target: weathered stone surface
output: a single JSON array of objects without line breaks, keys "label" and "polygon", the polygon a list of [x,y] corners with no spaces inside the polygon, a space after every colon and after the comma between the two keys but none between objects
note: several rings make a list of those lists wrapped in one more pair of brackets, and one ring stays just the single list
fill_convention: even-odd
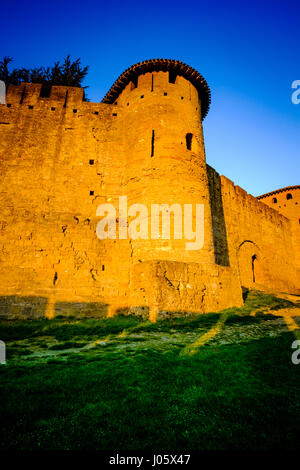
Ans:
[{"label": "weathered stone surface", "polygon": [[[139,76],[137,87],[128,84],[113,104],[83,102],[83,89],[64,87],[53,87],[49,98],[40,98],[40,85],[28,84],[7,88],[7,105],[0,105],[0,161],[1,179],[0,208],[0,315],[9,317],[41,314],[49,317],[60,314],[114,315],[119,312],[134,312],[155,319],[166,312],[207,312],[242,304],[242,285],[251,286],[254,282],[285,291],[299,292],[299,219],[298,211],[299,189],[293,200],[294,211],[276,211],[267,198],[258,200],[206,165],[199,96],[191,82],[182,76],[177,76],[175,83],[169,83],[168,72],[154,71]],[[205,236],[203,249],[196,251],[186,251],[185,240],[99,240],[96,235],[96,210],[99,204],[109,201],[117,207],[120,194],[128,196],[128,205],[140,202],[149,208],[152,203],[205,204]],[[193,135],[191,151],[186,148],[186,136],[189,132]],[[34,299],[45,299],[38,304]]]}]

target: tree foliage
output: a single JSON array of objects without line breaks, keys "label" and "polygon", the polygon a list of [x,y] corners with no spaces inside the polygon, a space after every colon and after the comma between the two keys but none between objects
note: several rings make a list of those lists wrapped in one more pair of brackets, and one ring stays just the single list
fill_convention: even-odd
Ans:
[{"label": "tree foliage", "polygon": [[0,80],[4,81],[7,84],[17,85],[21,82],[40,83],[45,86],[51,87],[51,85],[60,85],[87,88],[87,86],[82,87],[82,83],[88,72],[88,66],[82,67],[80,57],[76,60],[72,61],[70,55],[67,55],[62,62],[56,61],[52,67],[38,67],[29,69],[25,68],[18,68],[10,69],[10,65],[13,60],[10,56],[5,56],[0,62]]}]

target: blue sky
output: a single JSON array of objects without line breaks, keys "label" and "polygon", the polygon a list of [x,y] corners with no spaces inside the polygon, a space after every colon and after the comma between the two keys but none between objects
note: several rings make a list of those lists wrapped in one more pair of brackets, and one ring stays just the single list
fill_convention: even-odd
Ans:
[{"label": "blue sky", "polygon": [[70,53],[73,58],[81,57],[83,64],[91,66],[86,82],[89,86],[88,95],[91,101],[100,101],[118,75],[133,63],[152,58],[172,58],[182,60],[198,70],[206,79],[212,91],[212,105],[204,124],[207,160],[219,173],[224,174],[253,195],[258,195],[284,186],[300,184],[300,106],[291,102],[291,85],[294,80],[300,80],[300,4],[295,1],[271,0],[209,1],[184,0],[180,1],[149,0],[81,1],[31,1],[2,2],[0,56],[9,55],[15,58],[15,66],[30,66],[48,65]]}]

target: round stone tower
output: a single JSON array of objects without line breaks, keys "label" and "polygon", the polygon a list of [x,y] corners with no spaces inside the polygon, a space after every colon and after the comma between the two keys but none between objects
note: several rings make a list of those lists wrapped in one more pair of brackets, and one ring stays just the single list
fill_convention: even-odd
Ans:
[{"label": "round stone tower", "polygon": [[[120,123],[122,146],[124,153],[121,159],[125,162],[122,180],[122,194],[127,196],[128,207],[134,204],[141,204],[147,207],[148,213],[141,216],[148,219],[148,239],[131,240],[133,261],[165,260],[214,264],[211,213],[204,144],[202,122],[208,111],[210,100],[210,91],[204,78],[194,69],[179,61],[163,59],[155,59],[136,64],[125,71],[116,81],[106,95],[102,102],[116,105]],[[153,220],[150,216],[154,204],[166,204],[170,207],[175,204],[176,220],[177,224],[181,207],[182,221],[182,238],[180,238],[180,226],[176,225],[174,233],[174,212],[170,210],[170,238],[162,233],[163,225],[161,216],[159,233],[153,232]],[[188,219],[188,208],[184,205],[192,205],[192,230],[202,238],[204,233],[204,243],[200,242],[201,246],[187,249],[189,241],[186,237],[185,214]],[[204,225],[196,224],[196,203],[204,208]],[[165,206],[165,210],[167,214],[169,209]],[[202,217],[202,209],[198,210]]]}]

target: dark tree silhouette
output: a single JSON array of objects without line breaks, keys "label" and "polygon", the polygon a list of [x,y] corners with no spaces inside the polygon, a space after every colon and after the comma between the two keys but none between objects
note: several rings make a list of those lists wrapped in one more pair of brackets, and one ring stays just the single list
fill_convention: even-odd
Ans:
[{"label": "dark tree silhouette", "polygon": [[7,84],[17,85],[21,83],[19,82],[42,83],[45,94],[45,96],[52,85],[58,85],[88,88],[87,86],[82,86],[82,83],[88,72],[88,66],[82,67],[80,58],[72,62],[70,54],[63,59],[63,62],[58,61],[51,67],[38,67],[30,69],[22,68],[15,68],[10,70],[9,64],[14,60],[10,57],[6,55],[0,62],[0,80],[4,81]]}]

